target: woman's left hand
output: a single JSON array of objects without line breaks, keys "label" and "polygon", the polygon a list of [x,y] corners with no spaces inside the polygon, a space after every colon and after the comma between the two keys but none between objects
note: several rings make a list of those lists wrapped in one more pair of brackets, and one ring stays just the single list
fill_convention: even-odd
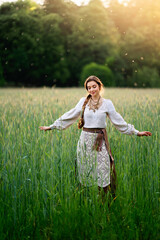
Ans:
[{"label": "woman's left hand", "polygon": [[141,137],[142,136],[152,136],[152,133],[148,131],[144,131],[142,132],[138,132],[137,136]]}]

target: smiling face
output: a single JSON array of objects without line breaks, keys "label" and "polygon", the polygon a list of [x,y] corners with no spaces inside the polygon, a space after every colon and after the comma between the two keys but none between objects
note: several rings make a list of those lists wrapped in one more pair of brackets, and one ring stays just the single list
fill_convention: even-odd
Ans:
[{"label": "smiling face", "polygon": [[96,83],[98,82],[93,81],[89,81],[87,84],[87,90],[89,94],[91,94],[92,97],[96,99],[97,98],[99,98],[100,94],[100,88],[98,84]]}]

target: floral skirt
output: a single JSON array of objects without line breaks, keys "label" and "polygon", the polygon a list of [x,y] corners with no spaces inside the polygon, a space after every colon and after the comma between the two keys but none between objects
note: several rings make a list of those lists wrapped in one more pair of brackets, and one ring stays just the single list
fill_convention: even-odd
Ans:
[{"label": "floral skirt", "polygon": [[77,167],[79,180],[82,185],[86,186],[90,186],[97,185],[101,187],[105,187],[109,185],[110,183],[110,158],[108,152],[106,148],[105,141],[103,141],[102,148],[103,149],[99,152],[95,151],[97,150],[93,150],[93,146],[98,133],[94,133],[82,131],[78,142],[77,149]]}]

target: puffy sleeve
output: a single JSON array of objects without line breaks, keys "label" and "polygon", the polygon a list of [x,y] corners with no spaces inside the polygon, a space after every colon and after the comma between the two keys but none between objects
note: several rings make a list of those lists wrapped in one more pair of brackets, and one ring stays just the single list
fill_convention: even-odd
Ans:
[{"label": "puffy sleeve", "polygon": [[111,100],[107,100],[107,114],[109,118],[116,128],[117,129],[122,133],[125,134],[129,135],[133,135],[133,134],[137,135],[139,131],[135,129],[133,125],[129,124],[127,124],[120,114],[116,112],[115,108]]},{"label": "puffy sleeve", "polygon": [[56,129],[63,130],[67,128],[73,124],[78,118],[79,117],[82,110],[83,102],[84,104],[85,97],[81,98],[80,100],[74,108],[69,111],[65,113],[52,124],[49,127],[52,129]]}]

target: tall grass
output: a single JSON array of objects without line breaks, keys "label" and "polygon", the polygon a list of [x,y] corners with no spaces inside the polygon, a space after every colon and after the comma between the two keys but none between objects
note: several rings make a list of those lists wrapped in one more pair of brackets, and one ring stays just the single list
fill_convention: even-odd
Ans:
[{"label": "tall grass", "polygon": [[159,182],[160,158],[160,133],[160,90],[152,89],[140,90],[126,89],[105,89],[104,97],[112,100],[117,110],[128,123],[134,124],[135,128],[141,131],[148,130],[152,132],[152,137],[141,137],[124,135],[117,131],[113,125],[107,119],[107,129],[110,143],[115,160],[118,179],[118,184],[115,202],[106,195],[103,199],[99,194],[96,186],[89,188],[80,188],[75,172],[76,147],[80,132],[75,124],[64,131],[53,131],[41,132],[38,127],[44,125],[49,125],[65,112],[75,106],[79,99],[86,94],[84,89],[44,89],[0,89],[0,112],[1,116],[0,123],[0,144],[1,148],[0,155],[0,239],[91,239],[95,240],[104,239],[123,239],[134,240],[143,239],[148,240],[152,239],[156,240],[160,239],[160,216],[159,212],[160,194]]}]

